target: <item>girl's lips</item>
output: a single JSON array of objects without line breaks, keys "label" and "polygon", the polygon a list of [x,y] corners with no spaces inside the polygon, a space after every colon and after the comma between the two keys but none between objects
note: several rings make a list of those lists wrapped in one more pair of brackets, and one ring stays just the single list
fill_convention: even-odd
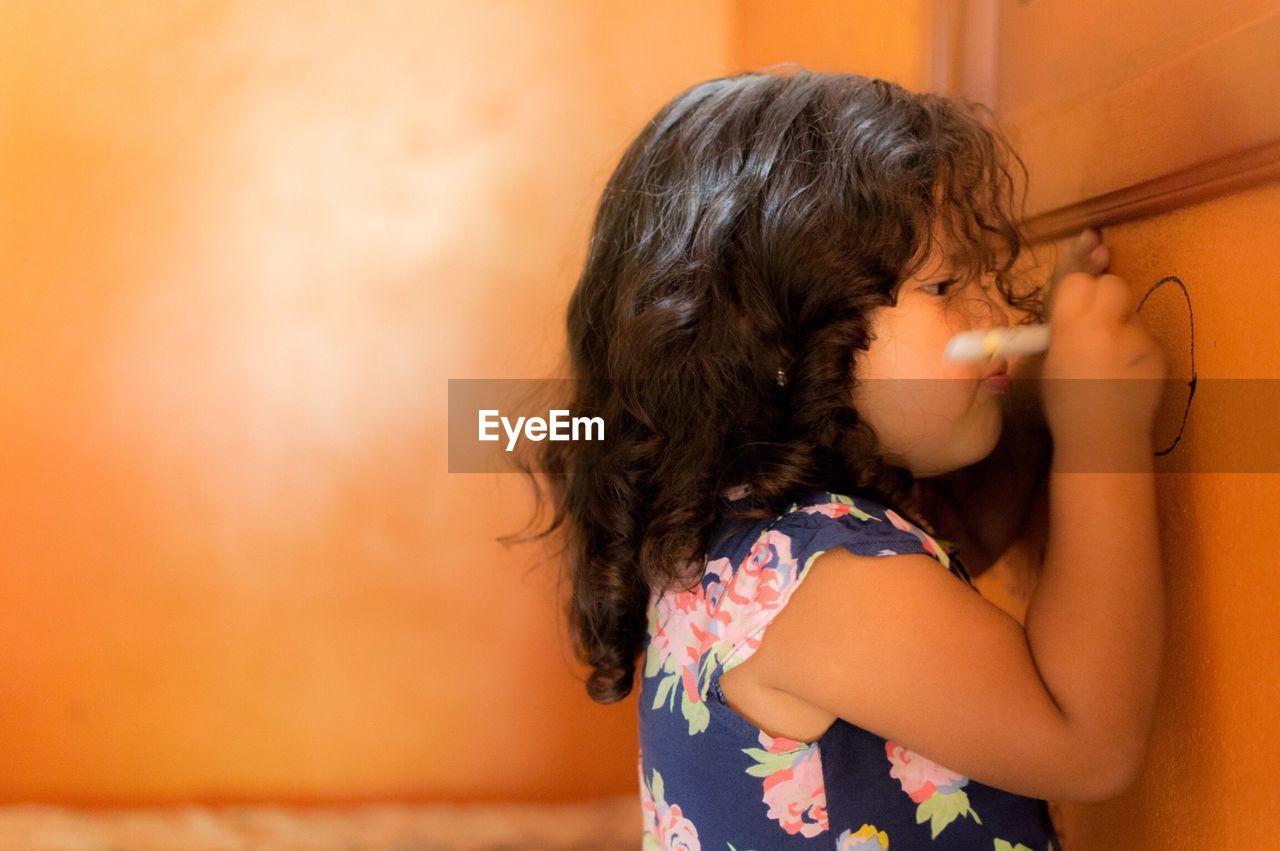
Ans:
[{"label": "girl's lips", "polygon": [[1011,377],[1005,372],[999,372],[984,378],[979,385],[995,392],[1006,392],[1011,389],[1012,381]]},{"label": "girl's lips", "polygon": [[1007,358],[1001,358],[996,364],[994,369],[986,374],[983,378],[985,379],[997,375],[1007,375],[1008,371],[1008,362]]}]

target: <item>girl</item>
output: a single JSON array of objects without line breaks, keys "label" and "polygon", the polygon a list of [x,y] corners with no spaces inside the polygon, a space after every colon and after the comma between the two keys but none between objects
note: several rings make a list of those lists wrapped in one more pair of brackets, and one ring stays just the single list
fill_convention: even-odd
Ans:
[{"label": "girl", "polygon": [[[1018,294],[1012,269],[1026,242],[1014,213],[1010,162],[1022,164],[981,107],[850,74],[799,71],[745,74],[696,84],[663,107],[626,150],[601,199],[584,270],[567,309],[573,414],[604,418],[606,442],[534,443],[537,467],[546,475],[556,515],[543,536],[563,528],[572,592],[567,611],[577,655],[592,668],[586,691],[601,704],[624,699],[640,671],[638,771],[646,848],[1059,849],[1045,800],[1102,800],[1125,789],[1141,760],[1157,687],[1163,620],[1150,437],[1165,364],[1153,339],[1129,318],[1129,292],[1085,233],[1051,293]],[[950,364],[941,353],[954,333],[1011,321],[1016,313],[1054,326],[1039,378],[1151,379],[1142,389],[1087,397],[1065,381],[1043,380],[1043,416],[1054,442],[1048,489],[1050,530],[1041,579],[1023,626],[985,599],[925,518],[922,483],[957,473],[991,454],[1003,430],[998,380],[983,380],[1008,364]],[[958,532],[977,541],[979,520]]]}]

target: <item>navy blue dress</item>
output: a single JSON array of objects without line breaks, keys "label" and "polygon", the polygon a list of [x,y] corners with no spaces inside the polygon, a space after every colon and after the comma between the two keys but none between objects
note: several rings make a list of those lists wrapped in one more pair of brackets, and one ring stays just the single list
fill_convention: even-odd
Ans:
[{"label": "navy blue dress", "polygon": [[[860,555],[928,554],[977,593],[969,574],[936,540],[892,510],[872,500],[818,491],[796,502],[774,521],[755,520],[727,537],[718,529],[696,590],[650,596],[639,705],[639,781],[645,829],[643,849],[766,851],[795,848],[869,851],[923,849],[984,849],[988,851],[1061,851],[1046,802],[981,784],[869,731],[837,719],[816,742],[770,736],[728,705],[719,688],[720,675],[751,656],[769,622],[786,604],[816,556],[838,545]],[[732,502],[750,499],[744,487],[725,493]]]}]

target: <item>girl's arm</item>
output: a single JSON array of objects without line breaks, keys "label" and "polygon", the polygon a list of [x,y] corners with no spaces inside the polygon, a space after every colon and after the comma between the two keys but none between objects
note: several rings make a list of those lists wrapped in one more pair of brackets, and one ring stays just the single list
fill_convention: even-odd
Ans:
[{"label": "girl's arm", "polygon": [[[1117,764],[1127,768],[1120,785],[1128,786],[1143,759],[1154,714],[1161,671],[1166,620],[1159,537],[1154,462],[1149,437],[1119,433],[1090,435],[1091,444],[1083,450],[1070,442],[1055,448],[1050,478],[1050,529],[1041,576],[1025,617],[1025,630],[1039,669],[1060,710],[1095,746],[1113,748]],[[1123,473],[1081,473],[1092,466],[1078,459],[1098,457],[1102,446]]]},{"label": "girl's arm", "polygon": [[1080,448],[1065,444],[1055,456],[1048,484],[1052,522],[1042,576],[1023,625],[980,594],[975,594],[928,555],[860,556],[838,546],[816,557],[749,662],[760,684],[787,693],[921,754],[954,772],[1015,793],[1058,801],[1089,801],[1110,799],[1132,784],[1148,739],[1160,669],[1163,623],[1153,472],[1141,465],[1151,460],[1150,448],[1132,435],[1104,435],[1113,457],[1135,473],[1081,475]]}]

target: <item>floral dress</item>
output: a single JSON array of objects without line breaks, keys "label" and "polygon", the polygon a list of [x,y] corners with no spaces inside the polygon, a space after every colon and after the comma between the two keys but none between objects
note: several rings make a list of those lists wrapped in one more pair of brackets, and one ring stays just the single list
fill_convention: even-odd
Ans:
[{"label": "floral dress", "polygon": [[[731,535],[715,534],[700,584],[692,591],[650,596],[639,705],[639,781],[644,824],[643,848],[731,851],[769,851],[794,848],[863,851],[926,849],[984,849],[988,851],[1061,851],[1046,802],[981,784],[869,731],[837,719],[817,741],[808,743],[766,733],[729,706],[719,688],[720,676],[752,655],[772,618],[785,606],[816,556],[838,545],[860,555],[928,554],[977,592],[967,571],[933,538],[892,510],[872,500],[817,491],[794,503],[777,519],[753,521]],[[744,486],[724,493],[731,502],[751,499]]]}]

